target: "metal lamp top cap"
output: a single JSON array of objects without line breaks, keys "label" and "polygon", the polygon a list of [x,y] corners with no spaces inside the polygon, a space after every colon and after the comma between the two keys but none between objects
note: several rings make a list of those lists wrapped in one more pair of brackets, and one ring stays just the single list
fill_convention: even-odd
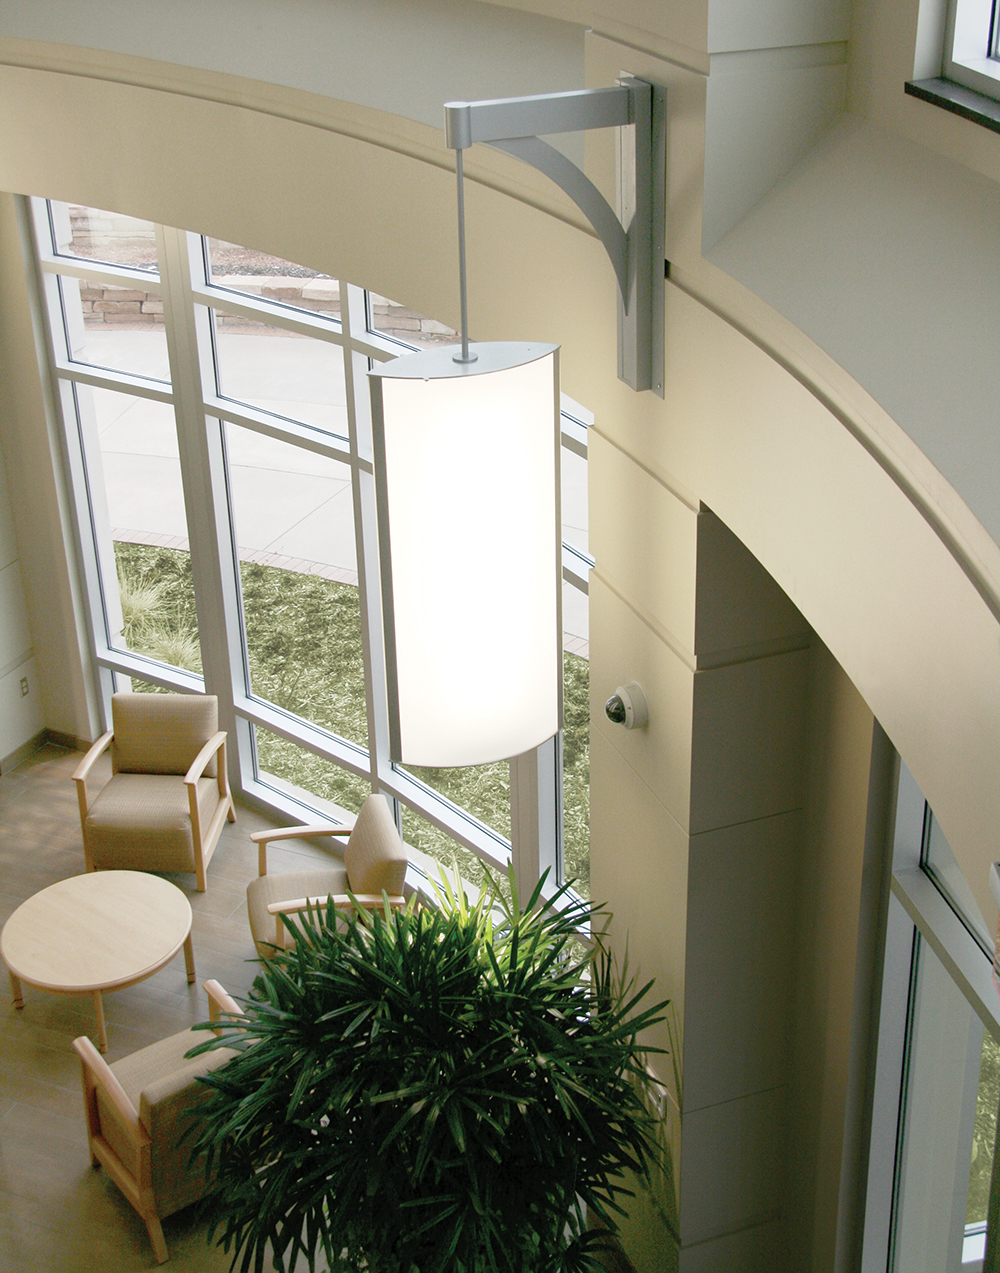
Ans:
[{"label": "metal lamp top cap", "polygon": [[503,371],[539,360],[556,351],[560,346],[533,342],[486,342],[470,346],[478,356],[475,362],[467,363],[455,362],[454,354],[462,348],[458,345],[440,346],[395,358],[372,369],[369,373],[372,377],[418,379],[426,380],[467,377]]}]

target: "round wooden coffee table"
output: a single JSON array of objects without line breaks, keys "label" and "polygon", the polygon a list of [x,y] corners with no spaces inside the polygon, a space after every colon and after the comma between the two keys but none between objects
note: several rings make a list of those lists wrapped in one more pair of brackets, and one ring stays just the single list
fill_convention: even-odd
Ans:
[{"label": "round wooden coffee table", "polygon": [[20,981],[55,994],[92,995],[96,1014],[100,1052],[108,1050],[101,992],[133,985],[157,972],[184,947],[188,984],[196,980],[190,932],[193,912],[185,895],[170,882],[143,872],[117,870],[89,872],[60,881],[30,897],[11,915],[0,934],[0,953],[8,969],[16,1008],[24,1008]]}]

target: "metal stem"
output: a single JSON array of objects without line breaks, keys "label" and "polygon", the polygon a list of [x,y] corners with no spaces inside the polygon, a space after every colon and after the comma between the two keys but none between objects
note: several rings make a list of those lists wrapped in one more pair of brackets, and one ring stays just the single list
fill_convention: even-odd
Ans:
[{"label": "metal stem", "polygon": [[456,152],[459,264],[461,323],[461,353],[452,359],[458,363],[471,363],[477,360],[477,355],[469,351],[467,300],[467,281],[466,258],[464,201],[463,164],[463,150],[459,147]]}]

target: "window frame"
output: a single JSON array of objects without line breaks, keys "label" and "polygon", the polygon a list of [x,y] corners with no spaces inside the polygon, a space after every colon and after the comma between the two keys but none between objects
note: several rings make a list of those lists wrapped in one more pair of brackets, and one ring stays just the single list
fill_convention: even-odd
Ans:
[{"label": "window frame", "polygon": [[998,34],[996,29],[998,16],[996,0],[950,0],[946,22],[942,64],[944,78],[995,99],[1000,99],[1000,63],[996,56]]},{"label": "window frame", "polygon": [[[46,199],[21,200],[23,222],[33,245],[45,347],[62,424],[63,454],[75,524],[90,648],[105,723],[110,720],[110,699],[119,677],[138,677],[167,690],[187,693],[212,692],[219,697],[220,724],[229,730],[233,789],[247,801],[280,818],[313,820],[317,814],[343,823],[353,815],[301,789],[270,785],[258,771],[253,726],[258,725],[359,776],[392,799],[400,826],[399,802],[406,804],[494,869],[504,871],[512,860],[521,892],[530,891],[543,869],[551,867],[550,888],[561,873],[561,738],[511,761],[511,842],[389,760],[368,369],[413,348],[369,330],[367,292],[341,279],[341,317],[335,321],[282,302],[241,293],[213,284],[204,239],[196,233],[155,225],[158,270],[141,270],[59,253],[52,207]],[[367,750],[252,694],[241,613],[239,559],[231,513],[225,453],[227,422],[330,457],[350,468],[357,551],[369,742]],[[168,403],[175,412],[202,657],[203,677],[113,644],[112,628],[117,577],[94,519],[87,474],[94,462],[92,446],[82,435],[75,400],[78,384]],[[347,401],[348,438],[256,408],[219,394],[213,313],[233,314],[323,341],[342,350]],[[156,290],[162,297],[171,381],[162,382],[72,360],[59,275]],[[586,594],[591,559],[579,549],[563,544],[563,579]],[[586,423],[564,415],[564,443],[586,457]],[[417,854],[415,877],[437,872],[433,861]]]},{"label": "window frame", "polygon": [[[983,1026],[1000,1041],[1000,999],[993,981],[991,957],[927,865],[926,848],[932,814],[911,773],[896,757],[894,815],[890,820],[886,888],[881,924],[884,935],[878,991],[875,1006],[874,1074],[871,1089],[861,1268],[867,1273],[895,1273],[902,1165],[905,1154],[908,1072],[913,1025],[912,1012],[922,945],[929,947]],[[962,1273],[980,1273],[982,1260],[963,1260]],[[995,1156],[990,1196],[998,1190],[998,1170]],[[965,1226],[965,1244],[969,1247],[976,1226]]]}]

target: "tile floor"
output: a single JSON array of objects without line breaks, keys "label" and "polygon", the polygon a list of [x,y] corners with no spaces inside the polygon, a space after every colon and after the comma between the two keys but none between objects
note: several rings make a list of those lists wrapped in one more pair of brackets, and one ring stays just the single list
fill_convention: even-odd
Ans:
[{"label": "tile floor", "polygon": [[[79,1034],[95,1035],[92,1000],[52,995],[24,986],[24,1011],[13,1009],[6,976],[0,974],[0,1273],[88,1273],[96,1269],[125,1273],[156,1267],[142,1221],[102,1170],[91,1169],[86,1146],[79,1066],[70,1041]],[[198,894],[191,875],[168,876],[187,894],[194,912],[193,937],[198,981],[188,987],[182,954],[147,981],[104,997],[111,1061],[208,1016],[202,981],[214,977],[236,996],[247,992],[255,974],[254,951],[246,917],[245,888],[256,872],[256,852],[248,833],[270,824],[260,813],[238,806],[236,824],[227,825],[208,871],[208,891]],[[29,896],[52,882],[83,871],[82,842],[72,773],[81,754],[48,745],[0,781],[0,925]],[[206,1244],[207,1230],[192,1207],[163,1222],[173,1270],[207,1273],[229,1269],[230,1257]],[[302,858],[324,858],[323,850],[302,844],[292,851],[273,846],[268,855],[270,869],[304,865]]]}]

